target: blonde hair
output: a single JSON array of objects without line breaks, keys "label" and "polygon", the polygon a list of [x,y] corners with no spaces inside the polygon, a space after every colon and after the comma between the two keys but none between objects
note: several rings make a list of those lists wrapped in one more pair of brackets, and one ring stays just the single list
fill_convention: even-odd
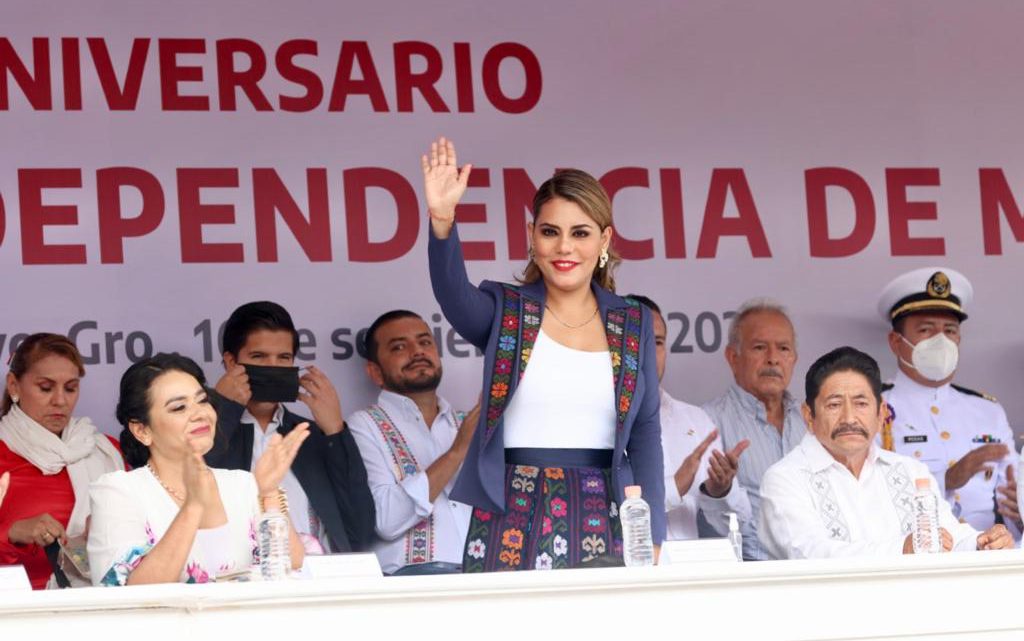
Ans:
[{"label": "blonde hair", "polygon": [[[596,223],[602,232],[612,225],[612,214],[611,203],[606,191],[594,177],[583,171],[576,169],[559,170],[539,187],[533,199],[532,212],[533,220],[536,220],[543,205],[557,197],[576,204]],[[611,243],[608,248],[608,260],[605,266],[595,268],[592,278],[603,288],[614,293],[615,289],[614,270],[621,261],[621,257]],[[522,283],[534,283],[541,279],[540,269],[531,257],[521,276],[517,280]]]}]

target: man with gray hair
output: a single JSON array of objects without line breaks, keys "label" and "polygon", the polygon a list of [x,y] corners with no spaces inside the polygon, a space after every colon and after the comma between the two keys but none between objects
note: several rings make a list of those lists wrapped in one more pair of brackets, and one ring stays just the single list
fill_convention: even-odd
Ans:
[{"label": "man with gray hair", "polygon": [[[718,453],[713,463],[728,469],[737,469],[737,481],[748,496],[753,516],[740,522],[742,535],[744,560],[761,560],[769,558],[758,538],[757,527],[761,509],[760,484],[765,471],[800,443],[806,431],[799,404],[787,391],[797,359],[795,331],[784,307],[767,299],[754,299],[744,303],[733,318],[730,326],[725,356],[735,379],[724,394],[703,407],[718,428],[726,454]],[[750,444],[741,460],[728,454],[742,440],[748,440]],[[726,524],[708,522],[712,529],[722,536],[726,533]]]}]

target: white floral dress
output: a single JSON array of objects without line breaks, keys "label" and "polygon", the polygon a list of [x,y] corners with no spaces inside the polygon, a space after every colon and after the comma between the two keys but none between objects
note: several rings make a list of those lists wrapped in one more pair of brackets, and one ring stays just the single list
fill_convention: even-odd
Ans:
[{"label": "white floral dress", "polygon": [[[125,585],[129,575],[164,535],[179,512],[179,507],[146,466],[129,472],[119,471],[105,474],[90,486],[91,519],[87,546],[93,585]],[[199,530],[180,577],[184,583],[205,583],[219,576],[245,570],[258,562],[256,527],[260,514],[257,487],[254,476],[247,471],[213,469],[214,474],[227,517],[227,523],[220,527]]]}]

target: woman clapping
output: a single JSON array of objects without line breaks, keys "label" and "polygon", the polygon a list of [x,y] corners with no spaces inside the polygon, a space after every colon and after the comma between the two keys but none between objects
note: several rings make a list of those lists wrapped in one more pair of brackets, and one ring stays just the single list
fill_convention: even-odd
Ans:
[{"label": "woman clapping", "polygon": [[[109,474],[92,485],[92,516],[88,547],[93,584],[112,585],[176,582],[201,583],[245,571],[257,562],[256,526],[262,510],[272,506],[286,508],[287,504],[278,486],[308,432],[308,424],[300,424],[284,438],[275,435],[252,472],[207,468],[202,456],[212,448],[216,434],[216,414],[209,399],[201,369],[191,360],[176,354],[160,354],[129,367],[121,381],[117,417],[124,427],[120,442],[133,471]],[[305,553],[294,530],[290,530],[290,550],[293,568],[300,568]]]}]

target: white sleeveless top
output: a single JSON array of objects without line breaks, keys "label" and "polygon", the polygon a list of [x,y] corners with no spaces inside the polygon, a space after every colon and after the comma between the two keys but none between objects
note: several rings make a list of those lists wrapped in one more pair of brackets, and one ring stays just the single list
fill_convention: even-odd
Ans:
[{"label": "white sleeveless top", "polygon": [[566,347],[539,331],[525,372],[504,414],[504,448],[558,448],[613,449],[616,423],[615,394],[611,357],[609,351],[589,352]]}]

